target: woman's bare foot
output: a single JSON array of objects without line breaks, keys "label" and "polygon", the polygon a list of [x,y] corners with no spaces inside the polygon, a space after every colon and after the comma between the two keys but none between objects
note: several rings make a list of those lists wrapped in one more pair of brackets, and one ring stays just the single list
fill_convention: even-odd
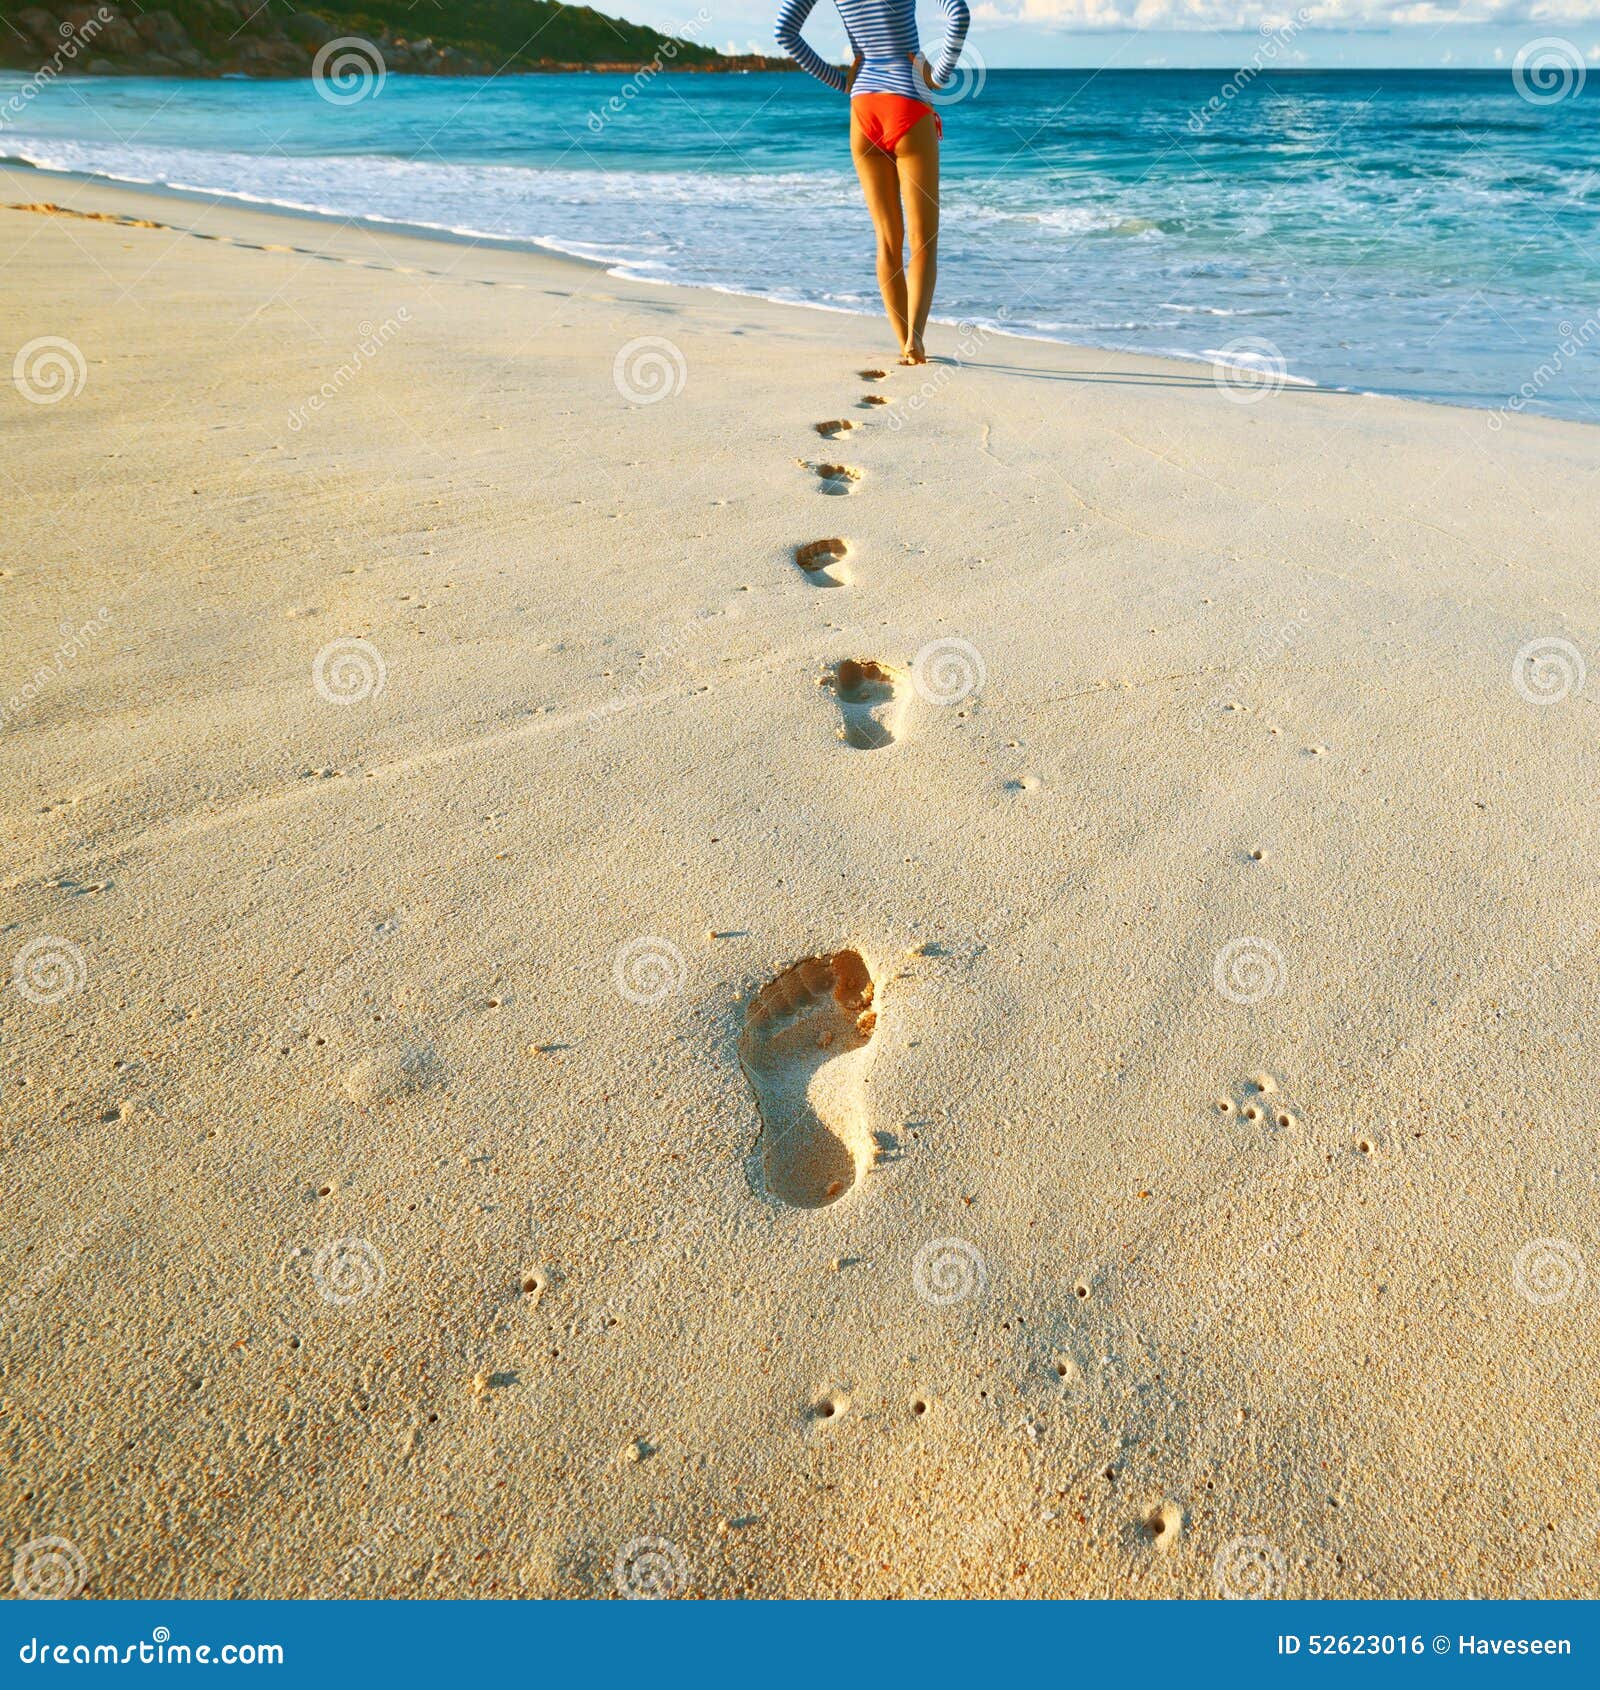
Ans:
[{"label": "woman's bare foot", "polygon": [[919,335],[914,335],[906,344],[899,359],[901,365],[921,365],[927,362],[923,341]]}]

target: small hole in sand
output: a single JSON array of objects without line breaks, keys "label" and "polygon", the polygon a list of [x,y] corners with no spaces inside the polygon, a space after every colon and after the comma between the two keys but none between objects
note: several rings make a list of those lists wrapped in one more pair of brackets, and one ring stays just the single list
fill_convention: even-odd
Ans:
[{"label": "small hole in sand", "polygon": [[1262,1112],[1259,1108],[1252,1104],[1245,1107],[1243,1111],[1244,1118],[1253,1122],[1262,1119]]},{"label": "small hole in sand", "polygon": [[1074,1293],[1081,1300],[1086,1299],[1089,1295],[1089,1285],[1085,1282],[1079,1279],[1074,1286]]},{"label": "small hole in sand", "polygon": [[1277,1119],[1277,1123],[1280,1128],[1289,1128],[1293,1123],[1293,1117],[1288,1111],[1283,1111],[1278,1114]]},{"label": "small hole in sand", "polygon": [[1231,1113],[1233,1109],[1232,1101],[1224,1097],[1217,1100],[1216,1106],[1219,1112],[1225,1115]]},{"label": "small hole in sand", "polygon": [[1373,1141],[1367,1138],[1363,1138],[1358,1141],[1357,1147],[1360,1152],[1364,1154],[1370,1154],[1375,1150],[1375,1145]]},{"label": "small hole in sand", "polygon": [[332,1186],[326,1184],[318,1188],[318,1196],[324,1198],[329,1197],[332,1193]]},{"label": "small hole in sand", "polygon": [[925,1400],[918,1398],[911,1402],[910,1407],[912,1414],[919,1417],[925,1414],[928,1406]]},{"label": "small hole in sand", "polygon": [[541,1281],[536,1274],[529,1273],[523,1276],[521,1282],[521,1289],[526,1294],[534,1294],[542,1290]]}]

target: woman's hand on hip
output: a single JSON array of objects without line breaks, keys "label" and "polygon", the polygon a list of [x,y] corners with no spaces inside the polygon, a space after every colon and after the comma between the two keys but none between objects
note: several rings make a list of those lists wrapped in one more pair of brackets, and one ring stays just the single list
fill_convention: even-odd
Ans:
[{"label": "woman's hand on hip", "polygon": [[845,93],[849,94],[863,64],[863,59],[862,55],[857,55],[846,73],[845,82]]},{"label": "woman's hand on hip", "polygon": [[931,68],[925,56],[919,53],[910,56],[917,79],[928,92],[937,92],[939,85],[935,82]]}]

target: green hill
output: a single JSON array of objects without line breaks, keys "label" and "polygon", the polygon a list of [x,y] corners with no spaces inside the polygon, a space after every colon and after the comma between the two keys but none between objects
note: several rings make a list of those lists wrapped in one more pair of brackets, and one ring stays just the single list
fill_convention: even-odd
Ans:
[{"label": "green hill", "polygon": [[769,60],[726,57],[702,41],[664,36],[651,28],[552,0],[318,0],[314,10],[280,0],[171,0],[157,8],[45,0],[39,5],[0,0],[0,66],[59,74],[114,74],[307,76],[317,50],[331,39],[357,35],[378,45],[388,70],[401,73],[476,74],[548,68],[633,68],[658,62],[666,70],[764,69]]}]

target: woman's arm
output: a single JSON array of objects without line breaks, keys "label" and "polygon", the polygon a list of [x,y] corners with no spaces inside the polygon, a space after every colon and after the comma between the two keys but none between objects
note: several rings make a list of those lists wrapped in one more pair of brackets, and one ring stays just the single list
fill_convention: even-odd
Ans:
[{"label": "woman's arm", "polygon": [[943,85],[954,72],[961,53],[971,17],[965,0],[939,0],[949,20],[945,41],[937,61],[931,66],[934,85]]},{"label": "woman's arm", "polygon": [[[817,0],[785,0],[777,21],[775,32],[777,42],[806,72],[837,91],[844,92],[847,86],[845,72],[825,60],[802,39],[801,29]],[[961,5],[965,13],[964,0],[947,0],[947,2]]]}]

